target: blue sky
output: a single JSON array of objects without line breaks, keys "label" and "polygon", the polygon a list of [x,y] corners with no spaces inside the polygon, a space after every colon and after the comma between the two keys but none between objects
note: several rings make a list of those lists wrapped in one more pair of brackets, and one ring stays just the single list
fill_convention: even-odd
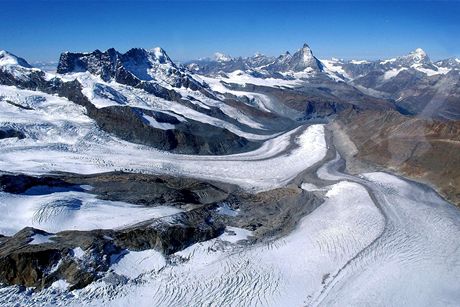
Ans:
[{"label": "blue sky", "polygon": [[19,0],[13,1],[1,0],[0,5],[0,49],[4,49],[23,57],[32,62],[40,60],[57,60],[62,51],[90,51],[96,49],[104,50],[111,47],[124,52],[132,47],[163,47],[172,58],[180,61],[207,56],[219,51],[232,55],[251,55],[258,51],[270,55],[277,55],[287,50],[294,51],[307,42],[319,58],[339,57],[343,58],[370,59],[385,58],[405,54],[418,47],[422,47],[433,59],[455,56],[460,57],[460,1],[335,1],[331,2],[295,1],[178,1],[111,1],[67,0],[53,1],[37,0],[33,1]]}]

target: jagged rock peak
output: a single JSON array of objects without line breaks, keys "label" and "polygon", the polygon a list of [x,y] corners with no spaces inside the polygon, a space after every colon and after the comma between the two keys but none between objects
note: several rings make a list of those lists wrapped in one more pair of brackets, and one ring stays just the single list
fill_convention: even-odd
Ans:
[{"label": "jagged rock peak", "polygon": [[313,53],[311,49],[308,44],[304,43],[303,47],[298,51],[303,56],[302,59],[305,63],[310,63],[314,58]]},{"label": "jagged rock peak", "polygon": [[322,69],[322,65],[318,59],[314,56],[312,51],[308,44],[305,43],[292,57],[290,64],[292,70],[297,71],[302,71],[309,68],[317,71]]}]

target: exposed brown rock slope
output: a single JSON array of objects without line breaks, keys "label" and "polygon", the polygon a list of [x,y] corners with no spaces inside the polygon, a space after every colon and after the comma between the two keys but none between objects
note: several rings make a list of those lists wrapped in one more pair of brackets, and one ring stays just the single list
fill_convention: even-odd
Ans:
[{"label": "exposed brown rock slope", "polygon": [[441,194],[456,205],[460,207],[460,121],[436,121],[404,116],[394,111],[381,111],[369,110],[358,112],[352,110],[340,114],[336,121],[345,132],[358,149],[357,158],[366,162],[370,162],[401,173],[414,179],[430,183],[435,186]]}]

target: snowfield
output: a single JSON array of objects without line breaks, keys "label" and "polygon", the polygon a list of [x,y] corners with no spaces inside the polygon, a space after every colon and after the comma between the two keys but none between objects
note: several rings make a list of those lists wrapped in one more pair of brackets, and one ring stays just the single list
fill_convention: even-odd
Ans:
[{"label": "snowfield", "polygon": [[[27,306],[35,304],[47,305],[51,303],[61,306],[90,306],[99,305],[122,306],[132,305],[139,306],[306,306],[359,306],[363,305],[398,306],[456,306],[459,300],[460,244],[457,239],[460,234],[460,215],[457,209],[442,200],[437,194],[423,186],[385,173],[370,173],[355,178],[356,182],[342,181],[326,188],[326,201],[312,213],[301,220],[295,231],[280,239],[248,246],[239,238],[246,238],[251,232],[232,228],[219,238],[193,245],[171,256],[168,261],[156,251],[130,252],[119,257],[112,266],[113,273],[129,278],[125,282],[112,277],[100,280],[80,290],[65,292],[48,289],[41,292],[24,294],[13,287],[0,289],[0,302],[7,304],[12,302]],[[228,240],[229,234],[237,237]]]},{"label": "snowfield", "polygon": [[[188,118],[196,121],[209,124],[218,127],[224,128],[240,136],[250,139],[257,140],[261,140],[269,138],[270,136],[246,132],[236,125],[200,112],[192,108],[176,102],[163,99],[147,93],[144,90],[138,89],[115,82],[105,82],[99,77],[86,72],[82,73],[73,73],[62,75],[54,75],[66,81],[78,80],[83,86],[83,94],[98,108],[113,106],[128,105],[154,111],[166,112],[173,116],[178,116],[184,119]],[[217,100],[211,99],[196,91],[192,91],[184,88],[174,89],[184,97],[193,97],[190,102],[203,109],[210,109],[210,107],[218,107],[224,113],[230,117],[235,119],[245,126],[263,131],[265,130],[262,124],[258,122],[253,118],[249,118],[237,109]]]},{"label": "snowfield", "polygon": [[[0,287],[0,306],[289,306],[458,306],[460,301],[460,212],[427,186],[381,172],[352,175],[339,172],[342,161],[340,155],[329,161],[324,161],[328,150],[324,125],[319,124],[299,127],[281,134],[263,135],[263,125],[234,108],[183,88],[176,91],[200,99],[193,102],[197,108],[217,107],[243,125],[236,125],[204,114],[188,106],[154,97],[140,90],[113,83],[107,83],[86,73],[64,75],[68,79],[77,78],[85,87],[85,95],[98,107],[125,104],[167,113],[181,121],[196,120],[225,128],[249,139],[263,140],[262,145],[253,151],[225,156],[200,156],[173,154],[123,141],[99,129],[93,120],[85,115],[85,109],[63,98],[0,85],[0,127],[22,132],[26,138],[0,138],[0,171],[37,175],[55,172],[68,172],[87,174],[122,170],[132,172],[190,177],[236,184],[249,193],[284,187],[305,170],[320,162],[325,162],[317,169],[315,182],[302,182],[299,187],[324,199],[323,203],[311,213],[301,218],[293,231],[280,238],[265,238],[253,243],[250,239],[257,233],[243,228],[227,226],[219,237],[192,245],[172,255],[166,256],[155,250],[125,251],[111,258],[110,270],[100,279],[81,289],[69,291],[70,283],[65,280],[55,281],[51,287],[38,292],[17,286]],[[102,200],[89,193],[90,186],[80,186],[81,189],[35,187],[21,194],[0,193],[0,234],[10,236],[29,225],[52,233],[67,230],[118,229],[151,219],[176,214],[182,210],[170,207],[145,207],[117,201]],[[275,86],[273,79],[255,78],[242,72],[235,72],[219,79],[203,78],[214,91],[252,98],[259,108],[269,112],[274,111],[268,96],[227,89],[221,81],[243,85],[258,80],[262,85]],[[220,203],[217,212],[229,219],[243,214],[244,206],[234,209],[226,203]],[[53,235],[35,234],[29,244],[46,244],[53,241]],[[153,117],[145,116],[145,120],[158,129],[173,129],[175,125],[157,122]],[[341,73],[339,61],[325,62],[330,72]],[[73,251],[74,258],[83,259],[87,254],[77,246]],[[393,78],[400,70],[389,70],[383,78]],[[276,80],[278,86],[295,86],[295,82],[287,79],[283,85]],[[161,50],[156,50],[153,55],[161,57]],[[259,130],[261,134],[245,132]]]},{"label": "snowfield", "polygon": [[138,172],[179,175],[230,182],[255,191],[265,190],[284,185],[302,171],[322,159],[327,151],[323,125],[313,125],[306,128],[298,128],[265,141],[261,147],[251,152],[224,156],[200,156],[173,154],[156,150],[146,146],[138,145],[120,140],[98,129],[95,123],[85,115],[84,109],[63,98],[42,94],[37,97],[37,92],[12,89],[12,87],[0,87],[5,99],[14,99],[19,104],[29,103],[33,110],[24,110],[0,101],[5,112],[0,113],[0,122],[2,126],[14,128],[23,132],[27,137],[21,140],[14,138],[0,140],[0,169],[6,171],[39,174],[61,171],[84,174],[127,169]]},{"label": "snowfield", "polygon": [[[97,199],[95,195],[82,192],[59,192],[41,195],[18,195],[0,192],[0,230],[0,234],[9,236],[14,234],[25,227],[30,226],[53,233],[68,230],[116,229],[131,225],[141,221],[171,215],[182,211],[172,207],[159,206],[155,207],[145,207],[121,202],[109,201]],[[40,238],[36,238],[37,242],[40,242]]]}]

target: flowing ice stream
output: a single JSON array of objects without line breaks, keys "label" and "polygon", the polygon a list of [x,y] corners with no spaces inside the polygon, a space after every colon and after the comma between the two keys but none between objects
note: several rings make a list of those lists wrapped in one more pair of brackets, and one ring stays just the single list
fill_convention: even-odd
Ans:
[{"label": "flowing ice stream", "polygon": [[[284,237],[250,245],[243,243],[252,233],[243,229],[230,229],[237,237],[233,237],[226,233],[212,240],[195,244],[167,258],[155,251],[129,252],[112,267],[113,272],[127,277],[123,280],[112,273],[82,289],[67,292],[64,281],[40,292],[21,291],[18,287],[0,288],[0,304],[7,305],[110,306],[381,306],[458,306],[460,299],[460,211],[440,197],[436,192],[424,185],[382,172],[365,173],[355,176],[340,172],[344,162],[338,153],[333,160],[324,162],[315,175],[326,186],[319,188],[307,181],[302,184],[303,189],[325,193],[325,201],[310,214],[303,217],[293,231]],[[308,144],[325,147],[318,137],[320,124],[304,131],[290,132],[304,137],[299,139],[285,136],[278,137],[278,145],[283,144],[285,152],[280,151],[278,146],[265,146],[265,152],[232,156],[216,159],[231,167],[249,166],[251,174],[258,176],[250,185],[264,188],[284,183],[295,175],[289,166],[286,172],[276,180],[265,182],[272,174],[269,170],[258,170],[272,162],[282,163],[281,158],[287,158],[296,167],[309,167],[298,159],[303,155],[307,161],[315,161],[304,148]],[[217,173],[218,162],[204,162],[213,177]],[[319,149],[311,149],[312,154],[318,155]],[[234,180],[244,180],[242,175]],[[285,144],[288,140],[297,144]],[[279,164],[274,169],[281,169]]]}]

